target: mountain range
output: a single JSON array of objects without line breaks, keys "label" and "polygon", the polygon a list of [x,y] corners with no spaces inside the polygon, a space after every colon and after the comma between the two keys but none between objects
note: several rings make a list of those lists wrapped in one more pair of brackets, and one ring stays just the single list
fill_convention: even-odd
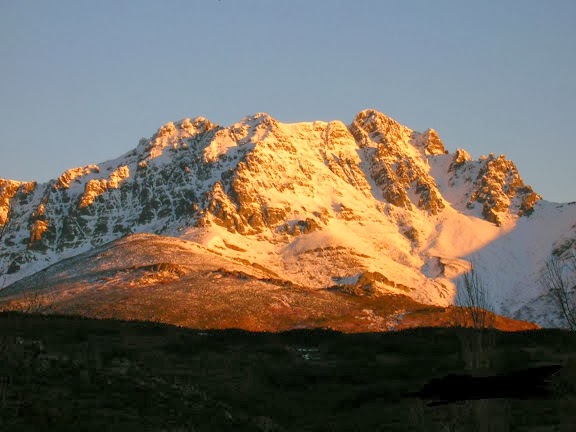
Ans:
[{"label": "mountain range", "polygon": [[435,130],[416,132],[375,110],[363,110],[347,125],[340,121],[284,124],[261,112],[224,128],[202,117],[167,123],[148,139],[141,139],[135,149],[108,162],[71,169],[47,183],[0,180],[0,295],[9,303],[36,289],[52,293],[54,310],[97,316],[149,319],[200,327],[240,327],[260,330],[313,326],[347,329],[381,330],[401,326],[410,311],[431,309],[447,312],[455,302],[458,278],[473,268],[488,291],[494,311],[503,316],[549,326],[561,325],[540,281],[548,257],[570,252],[576,243],[576,203],[559,204],[546,201],[522,180],[514,163],[502,155],[489,154],[475,160],[463,149],[448,151]]}]

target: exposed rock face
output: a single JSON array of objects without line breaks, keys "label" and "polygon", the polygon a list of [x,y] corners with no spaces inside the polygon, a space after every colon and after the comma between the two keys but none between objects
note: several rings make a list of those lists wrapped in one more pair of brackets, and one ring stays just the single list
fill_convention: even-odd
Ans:
[{"label": "exposed rock face", "polygon": [[343,285],[338,285],[330,289],[337,290],[357,296],[381,296],[382,294],[381,287],[390,287],[399,292],[410,292],[410,288],[402,284],[397,283],[391,280],[384,275],[378,272],[373,272],[367,271],[357,276],[357,280],[353,284]]},{"label": "exposed rock face", "polygon": [[457,149],[453,157],[448,172],[452,172],[462,167],[467,162],[468,162],[472,161],[472,157],[469,153],[462,149]]},{"label": "exposed rock face", "polygon": [[361,153],[356,145],[352,146],[349,144],[355,141],[354,137],[346,126],[342,122],[336,121],[331,121],[322,131],[322,136],[325,146],[321,147],[320,151],[325,163],[331,171],[341,179],[350,184],[363,193],[367,197],[372,197],[371,187],[361,167],[362,162]]},{"label": "exposed rock face", "polygon": [[0,227],[4,227],[8,221],[12,198],[15,196],[20,186],[20,182],[12,181],[8,180],[0,179]]},{"label": "exposed rock face", "polygon": [[427,129],[424,133],[420,134],[416,134],[414,141],[414,145],[419,148],[423,149],[426,155],[442,155],[447,153],[443,143],[437,133],[434,129]]},{"label": "exposed rock face", "polygon": [[[237,206],[233,203],[225,192],[221,182],[217,182],[208,195],[209,199],[209,204],[205,210],[215,216],[211,219],[219,225],[226,227],[229,231],[244,231],[244,225],[238,213]],[[210,219],[202,218],[201,225]]]},{"label": "exposed rock face", "polygon": [[20,182],[2,179],[0,177],[0,229],[4,229],[9,222],[18,218],[18,204],[23,204],[27,203],[31,195],[34,191],[37,185],[36,182]]},{"label": "exposed rock face", "polygon": [[456,176],[468,172],[471,176],[476,168],[477,173],[471,184],[468,203],[468,208],[473,208],[477,202],[482,206],[482,215],[484,219],[500,226],[505,216],[511,212],[520,216],[532,214],[535,203],[542,198],[533,191],[531,187],[524,184],[514,163],[506,159],[504,155],[496,157],[492,154],[479,160],[479,163],[473,162],[468,154],[460,149],[455,154],[449,169]]},{"label": "exposed rock face", "polygon": [[38,219],[32,225],[30,231],[30,236],[29,245],[31,248],[35,244],[39,243],[42,239],[43,234],[48,230],[48,223],[46,220]]},{"label": "exposed rock face", "polygon": [[117,189],[121,181],[129,177],[130,172],[128,166],[121,166],[111,173],[108,179],[94,179],[87,182],[85,187],[85,191],[80,200],[79,208],[83,208],[92,204],[96,198],[105,192],[110,189]]},{"label": "exposed rock face", "polygon": [[[367,110],[358,114],[350,129],[355,138],[362,146],[374,148],[371,159],[370,166],[371,175],[376,183],[381,189],[385,200],[393,205],[410,210],[415,206],[432,214],[438,214],[445,206],[441,195],[432,177],[428,174],[419,154],[415,151],[417,146],[422,146],[428,154],[444,154],[444,147],[437,134],[433,130],[429,130],[423,135],[415,134],[410,130],[382,114],[372,110]],[[410,200],[409,191],[415,195],[414,200]]]},{"label": "exposed rock face", "polygon": [[307,218],[304,220],[299,220],[291,224],[290,223],[286,223],[278,228],[278,232],[283,232],[291,235],[296,236],[313,232],[321,229],[321,225],[313,218]]},{"label": "exposed rock face", "polygon": [[55,189],[68,189],[73,181],[81,182],[77,178],[92,174],[99,174],[99,167],[95,165],[90,165],[85,167],[79,167],[71,169],[66,171],[56,180],[56,184],[54,186]]}]

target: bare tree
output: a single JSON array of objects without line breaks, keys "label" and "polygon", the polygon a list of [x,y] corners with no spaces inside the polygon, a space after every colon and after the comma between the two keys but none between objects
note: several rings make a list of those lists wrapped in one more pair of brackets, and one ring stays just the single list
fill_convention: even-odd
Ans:
[{"label": "bare tree", "polygon": [[547,296],[551,299],[560,316],[566,323],[571,330],[576,330],[576,254],[573,252],[565,257],[553,254],[547,261],[540,282],[546,291]]},{"label": "bare tree", "polygon": [[50,312],[53,308],[54,304],[54,300],[50,292],[43,293],[40,287],[34,287],[19,299],[14,305],[14,310],[26,313],[38,313],[42,314]]},{"label": "bare tree", "polygon": [[477,271],[473,263],[471,269],[457,280],[457,290],[456,305],[465,308],[469,311],[472,322],[472,327],[481,329],[493,327],[493,308],[489,294]]},{"label": "bare tree", "polygon": [[471,269],[460,277],[457,281],[457,287],[456,306],[462,308],[458,311],[457,320],[462,327],[469,327],[471,322],[474,332],[464,331],[457,332],[460,343],[460,354],[466,369],[473,370],[487,368],[491,366],[495,342],[495,333],[487,330],[494,327],[494,317],[493,308],[488,291],[477,271],[473,262]]},{"label": "bare tree", "polygon": [[46,286],[46,275],[44,270],[34,275],[32,281],[32,285],[16,292],[12,292],[0,297],[0,310],[8,310],[29,313],[37,313],[44,314],[53,311],[56,301],[56,294],[53,290]]}]

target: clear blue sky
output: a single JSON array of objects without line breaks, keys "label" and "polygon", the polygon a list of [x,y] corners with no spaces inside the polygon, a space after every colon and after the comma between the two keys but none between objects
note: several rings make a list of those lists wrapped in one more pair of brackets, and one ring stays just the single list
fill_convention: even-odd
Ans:
[{"label": "clear blue sky", "polygon": [[114,158],[135,147],[141,137],[148,137],[165,122],[201,115],[225,126],[261,110],[284,122],[340,119],[349,124],[360,109],[376,108],[415,130],[436,129],[450,151],[464,147],[475,157],[488,153],[505,154],[518,165],[522,177],[549,201],[576,201],[576,0],[393,1],[375,0],[306,0],[90,1],[0,0],[0,177],[44,181],[57,176],[65,169]]}]

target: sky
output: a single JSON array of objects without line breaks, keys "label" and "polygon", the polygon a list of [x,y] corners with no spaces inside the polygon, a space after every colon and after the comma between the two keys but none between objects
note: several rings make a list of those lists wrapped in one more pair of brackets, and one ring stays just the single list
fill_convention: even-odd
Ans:
[{"label": "sky", "polygon": [[257,112],[266,112],[282,122],[343,120],[348,125],[362,109],[375,108],[418,132],[434,127],[450,152],[463,147],[476,158],[488,153],[503,154],[515,162],[523,179],[547,200],[559,202],[576,201],[576,167],[576,0],[391,1],[383,0],[188,0],[184,1],[110,0],[0,0],[0,178],[46,181],[71,168],[116,158],[136,147],[140,137],[150,137],[163,123],[201,115],[225,127]]}]

